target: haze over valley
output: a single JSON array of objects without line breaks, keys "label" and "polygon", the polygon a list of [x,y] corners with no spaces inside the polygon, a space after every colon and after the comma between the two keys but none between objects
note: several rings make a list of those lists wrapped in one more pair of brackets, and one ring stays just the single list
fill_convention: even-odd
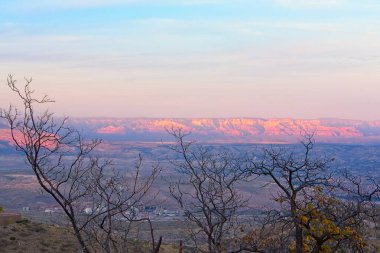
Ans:
[{"label": "haze over valley", "polygon": [[[169,149],[173,144],[174,138],[168,131],[180,128],[191,134],[187,138],[218,152],[226,151],[241,155],[248,154],[254,157],[262,148],[277,145],[295,149],[306,133],[313,132],[318,152],[333,159],[332,170],[348,169],[358,175],[377,174],[380,163],[380,121],[368,121],[333,119],[317,119],[313,120],[295,119],[219,118],[186,119],[154,118],[70,118],[69,125],[78,129],[88,138],[98,138],[103,140],[96,150],[94,154],[114,161],[114,166],[122,171],[127,171],[134,167],[140,153],[144,160],[144,167],[149,171],[150,164],[159,163],[163,169],[156,187],[162,194],[159,198],[170,206],[174,206],[173,202],[169,197],[167,176],[176,178],[180,175],[175,170],[169,160],[177,159],[175,154]],[[0,155],[1,195],[8,200],[4,203],[11,208],[20,208],[24,206],[32,206],[36,208],[41,208],[51,205],[51,199],[41,195],[36,181],[29,169],[25,164],[24,158],[14,150],[9,132],[5,124],[0,123]],[[260,208],[267,204],[270,198],[268,189],[261,189],[259,184],[257,187],[245,187],[241,189],[247,197],[256,194],[250,203],[256,208]],[[7,198],[12,191],[14,198]]]}]

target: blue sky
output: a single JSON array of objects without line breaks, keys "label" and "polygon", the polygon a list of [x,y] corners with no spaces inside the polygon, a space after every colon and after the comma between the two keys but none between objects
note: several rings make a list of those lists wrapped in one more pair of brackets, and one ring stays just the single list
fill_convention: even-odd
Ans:
[{"label": "blue sky", "polygon": [[23,76],[34,77],[34,88],[53,97],[58,101],[50,107],[58,113],[72,116],[165,117],[276,117],[309,118],[330,117],[380,120],[380,70],[380,2],[373,0],[356,1],[338,0],[237,0],[233,1],[215,0],[132,0],[54,1],[0,0],[0,95],[0,107],[9,103],[9,92],[4,85],[7,73],[15,74],[22,84]]}]

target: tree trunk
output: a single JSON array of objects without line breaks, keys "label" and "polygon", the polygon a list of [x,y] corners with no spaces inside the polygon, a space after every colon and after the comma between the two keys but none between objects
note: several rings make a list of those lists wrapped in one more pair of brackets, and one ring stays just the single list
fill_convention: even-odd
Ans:
[{"label": "tree trunk", "polygon": [[160,236],[159,240],[156,247],[153,249],[153,253],[158,253],[160,249],[162,242],[162,236]]},{"label": "tree trunk", "polygon": [[[303,253],[303,239],[302,228],[298,225],[300,224],[296,224],[296,230],[295,234],[296,240],[296,253]],[[298,218],[297,219],[298,221]]]},{"label": "tree trunk", "polygon": [[88,248],[82,236],[79,231],[76,227],[75,225],[74,229],[74,233],[77,238],[78,241],[81,247],[81,249],[83,253],[91,253],[91,252]]},{"label": "tree trunk", "polygon": [[302,228],[300,224],[300,221],[298,217],[297,209],[297,205],[295,200],[296,196],[292,196],[292,198],[290,202],[291,208],[291,212],[293,219],[295,227],[295,233],[296,249],[296,253],[303,253],[303,233]]},{"label": "tree trunk", "polygon": [[212,244],[212,240],[211,236],[208,236],[208,247],[209,253],[214,253],[213,250]]}]

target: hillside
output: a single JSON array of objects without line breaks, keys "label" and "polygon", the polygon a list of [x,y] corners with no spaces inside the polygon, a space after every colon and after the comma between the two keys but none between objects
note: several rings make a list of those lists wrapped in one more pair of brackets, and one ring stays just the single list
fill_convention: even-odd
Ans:
[{"label": "hillside", "polygon": [[[26,222],[22,223],[18,223],[0,227],[0,252],[13,253],[34,253],[38,252],[43,253],[57,253],[80,252],[80,248],[78,243],[71,231],[69,227],[54,225],[56,224],[47,224],[32,222]],[[129,249],[133,252],[139,253],[150,252],[150,246],[149,242],[143,241],[137,241],[131,240],[129,243]],[[173,244],[164,242],[160,248],[160,252],[165,253],[175,253],[179,252],[177,243]],[[170,227],[168,229],[175,231],[177,231]],[[189,252],[185,247],[184,252]]]},{"label": "hillside", "polygon": [[26,224],[14,224],[2,227],[0,227],[0,246],[1,252],[6,252],[10,253],[15,252],[23,252],[27,253],[44,252],[56,253],[63,252],[78,252],[79,250],[78,243],[68,229],[66,228],[49,225],[33,223],[28,223]]}]

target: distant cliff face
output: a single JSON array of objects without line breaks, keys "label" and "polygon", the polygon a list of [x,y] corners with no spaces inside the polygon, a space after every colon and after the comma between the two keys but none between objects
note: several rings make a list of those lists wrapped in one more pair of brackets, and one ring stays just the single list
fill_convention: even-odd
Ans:
[{"label": "distant cliff face", "polygon": [[71,124],[80,128],[88,130],[92,133],[102,138],[117,138],[121,140],[150,141],[171,140],[166,130],[179,128],[192,133],[192,138],[202,141],[213,142],[245,142],[249,143],[256,142],[260,143],[277,142],[293,142],[298,141],[303,134],[314,132],[317,141],[328,142],[380,142],[380,121],[361,121],[351,120],[329,119],[304,120],[302,119],[269,119],[247,118],[220,118],[214,119],[208,118],[186,119],[173,119],[167,118],[157,119],[147,118],[125,119],[89,118],[91,119],[71,119]]},{"label": "distant cliff face", "polygon": [[[322,142],[340,142],[344,143],[375,142],[380,142],[380,121],[362,121],[352,120],[330,119],[302,120],[304,119],[269,119],[247,118],[220,118],[214,119],[208,118],[186,119],[178,119],[164,118],[160,119],[146,118],[72,118],[69,123],[91,137],[98,137],[106,140],[129,141],[168,141],[172,140],[167,130],[180,128],[187,132],[191,132],[191,138],[201,141],[212,142],[263,143],[282,143],[297,142],[306,133],[314,133],[317,141]],[[9,140],[9,134],[7,130],[0,129],[0,140]]]}]

